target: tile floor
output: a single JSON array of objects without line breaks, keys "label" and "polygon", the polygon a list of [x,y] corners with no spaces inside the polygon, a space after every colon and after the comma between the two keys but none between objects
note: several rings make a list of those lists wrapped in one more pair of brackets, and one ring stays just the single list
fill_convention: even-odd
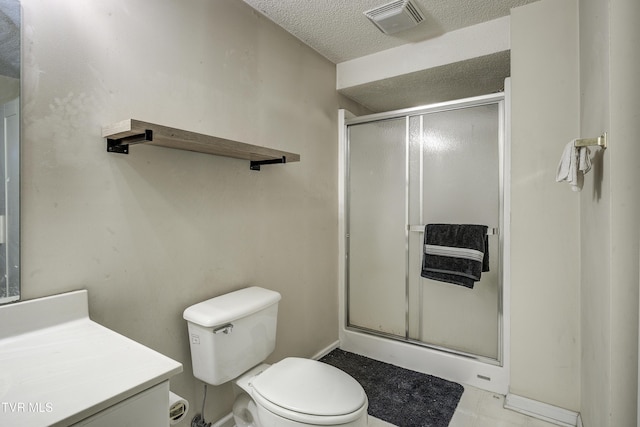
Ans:
[{"label": "tile floor", "polygon": [[[481,390],[464,384],[465,389],[457,408],[451,421],[449,427],[557,427],[556,425],[534,418],[526,416],[517,412],[503,408],[504,400],[504,396]],[[393,425],[369,416],[369,427],[390,427]]]}]

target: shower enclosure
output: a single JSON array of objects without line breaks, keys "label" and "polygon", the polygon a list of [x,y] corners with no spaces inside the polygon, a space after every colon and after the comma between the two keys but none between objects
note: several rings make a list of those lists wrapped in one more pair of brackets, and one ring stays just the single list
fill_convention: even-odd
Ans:
[{"label": "shower enclosure", "polygon": [[[501,93],[415,108],[349,119],[345,120],[342,134],[341,203],[342,318],[341,347],[402,366],[498,392],[505,392],[508,385],[505,345],[506,328],[505,315],[508,269],[508,204],[506,187],[507,155],[505,94]],[[488,225],[489,269],[472,288],[422,278],[420,274],[423,250],[424,228],[427,223],[477,224]]]}]

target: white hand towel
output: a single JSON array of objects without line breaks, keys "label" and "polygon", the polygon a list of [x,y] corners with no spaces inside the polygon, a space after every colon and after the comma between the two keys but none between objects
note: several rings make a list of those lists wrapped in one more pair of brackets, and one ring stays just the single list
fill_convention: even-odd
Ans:
[{"label": "white hand towel", "polygon": [[583,182],[583,175],[591,170],[590,150],[586,147],[575,147],[575,140],[572,140],[566,145],[559,163],[557,171],[556,182],[566,181],[570,184],[573,191],[581,191]]}]

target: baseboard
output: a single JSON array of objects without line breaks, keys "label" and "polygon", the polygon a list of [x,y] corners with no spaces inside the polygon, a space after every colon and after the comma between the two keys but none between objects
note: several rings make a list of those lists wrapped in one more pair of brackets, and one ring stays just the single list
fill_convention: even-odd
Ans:
[{"label": "baseboard", "polygon": [[575,427],[579,425],[578,422],[581,421],[579,417],[579,413],[555,406],[531,399],[509,393],[506,395],[504,407],[511,410],[561,426],[566,427]]},{"label": "baseboard", "polygon": [[333,343],[321,350],[313,356],[312,355],[311,359],[316,360],[318,360],[323,357],[329,353],[333,350],[339,347],[340,343],[339,341],[336,341]]}]

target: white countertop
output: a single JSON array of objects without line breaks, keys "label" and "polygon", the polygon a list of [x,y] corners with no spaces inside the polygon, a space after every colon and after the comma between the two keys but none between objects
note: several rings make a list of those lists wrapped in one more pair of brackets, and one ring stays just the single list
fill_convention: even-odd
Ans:
[{"label": "white countertop", "polygon": [[182,371],[182,365],[171,359],[90,320],[88,315],[86,290],[68,293],[0,307],[0,426],[66,426],[79,421],[163,381]]}]

